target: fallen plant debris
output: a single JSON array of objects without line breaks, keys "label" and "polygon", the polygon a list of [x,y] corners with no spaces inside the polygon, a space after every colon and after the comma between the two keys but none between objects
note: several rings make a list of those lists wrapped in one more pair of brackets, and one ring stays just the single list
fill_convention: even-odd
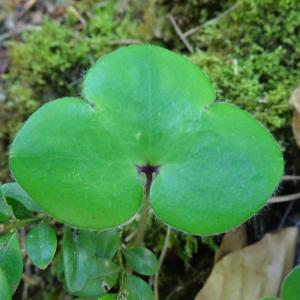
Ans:
[{"label": "fallen plant debris", "polygon": [[292,269],[294,260],[297,241],[299,231],[297,227],[290,227],[274,233],[267,233],[261,240],[254,244],[232,252],[223,257],[221,260],[217,261],[205,285],[197,295],[195,300],[213,300],[217,299],[228,300],[256,300],[265,295],[273,296],[277,296],[280,289],[281,282],[288,272]]}]

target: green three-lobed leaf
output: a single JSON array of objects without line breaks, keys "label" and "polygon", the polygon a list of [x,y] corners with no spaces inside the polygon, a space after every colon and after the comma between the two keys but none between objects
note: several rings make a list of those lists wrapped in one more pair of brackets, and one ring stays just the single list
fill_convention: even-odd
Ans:
[{"label": "green three-lobed leaf", "polygon": [[214,103],[215,93],[205,74],[188,60],[163,48],[146,45],[136,45],[120,49],[100,59],[86,74],[83,84],[83,98],[65,98],[50,102],[34,113],[21,129],[11,147],[10,166],[17,181],[39,205],[53,217],[72,226],[84,228],[111,228],[125,223],[132,219],[142,206],[143,189],[138,171],[142,167],[149,166],[159,172],[151,184],[151,207],[158,218],[175,228],[194,234],[210,234],[226,231],[248,219],[260,209],[277,186],[283,171],[283,162],[280,149],[267,130],[250,115],[234,106],[226,103]]}]

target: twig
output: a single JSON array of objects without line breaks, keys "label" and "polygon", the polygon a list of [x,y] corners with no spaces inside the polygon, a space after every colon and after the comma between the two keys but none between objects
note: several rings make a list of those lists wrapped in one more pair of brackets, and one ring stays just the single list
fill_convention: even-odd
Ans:
[{"label": "twig", "polygon": [[136,237],[137,231],[134,231],[131,233],[127,236],[126,236],[124,241],[126,242],[124,243],[128,243]]},{"label": "twig", "polygon": [[164,242],[160,255],[158,263],[158,268],[154,278],[154,294],[155,300],[159,300],[159,274],[165,257],[169,246],[170,235],[171,231],[170,227],[168,226],[165,237]]},{"label": "twig", "polygon": [[300,180],[300,176],[294,175],[285,175],[282,177],[282,181],[291,181],[298,180],[296,181]]},{"label": "twig", "polygon": [[296,193],[292,194],[280,196],[277,196],[273,197],[268,200],[268,203],[277,203],[291,201],[295,200],[300,199],[300,193]]},{"label": "twig", "polygon": [[278,227],[278,230],[282,229],[284,227],[286,220],[292,209],[294,204],[294,202],[290,202],[284,214]]},{"label": "twig", "polygon": [[[172,299],[174,295],[179,293],[188,288],[196,282],[197,282],[202,278],[202,274],[198,274],[200,275],[195,276],[189,281],[184,283],[184,285],[179,285],[164,299],[167,300]],[[178,298],[177,296],[176,300]]]},{"label": "twig", "polygon": [[178,36],[184,44],[191,54],[192,53],[194,52],[193,46],[189,43],[189,42],[182,31],[179,27],[176,21],[172,15],[169,15],[167,16],[175,30]]},{"label": "twig", "polygon": [[43,219],[43,217],[35,217],[37,218],[32,218],[21,220],[16,221],[6,224],[0,226],[0,235],[2,235],[10,232],[13,230],[17,230],[23,227],[33,224],[37,223]]},{"label": "twig", "polygon": [[86,20],[84,18],[78,11],[75,7],[71,5],[71,7],[70,5],[67,9],[75,18],[79,20],[81,24],[85,25],[86,24]]},{"label": "twig", "polygon": [[202,29],[202,28],[207,26],[213,24],[217,23],[220,19],[227,15],[231,12],[236,9],[237,5],[237,3],[236,3],[225,11],[221,13],[215,17],[203,23],[203,24],[190,29],[184,33],[183,34],[184,37],[186,38],[191,35],[197,32]]},{"label": "twig", "polygon": [[119,40],[113,40],[108,42],[109,45],[127,45],[138,44],[142,43],[142,41],[137,39],[121,39]]},{"label": "twig", "polygon": [[168,300],[172,298],[173,296],[174,295],[182,291],[183,289],[184,291],[184,286],[182,285],[177,286],[168,296],[167,296],[165,300]]},{"label": "twig", "polygon": [[184,33],[183,34],[184,37],[186,38],[191,35],[195,33],[201,29],[201,26],[200,25],[195,27],[190,29]]},{"label": "twig", "polygon": [[260,215],[258,215],[254,217],[253,220],[254,235],[257,240],[261,239],[261,238],[263,234],[263,230],[262,221],[260,217]]}]

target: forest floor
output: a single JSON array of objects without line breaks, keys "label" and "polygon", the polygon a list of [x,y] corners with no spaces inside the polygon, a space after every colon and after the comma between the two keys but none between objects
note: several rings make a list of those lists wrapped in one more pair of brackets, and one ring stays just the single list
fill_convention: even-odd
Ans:
[{"label": "forest floor", "polygon": [[[227,285],[229,292],[244,285],[246,294],[247,284],[252,288],[251,281],[260,268],[262,275],[266,275],[260,259],[264,252],[268,252],[268,256],[274,264],[275,271],[278,275],[278,286],[285,273],[282,269],[290,269],[292,265],[300,264],[300,243],[296,232],[285,228],[300,228],[300,178],[298,174],[300,152],[297,143],[293,142],[285,147],[286,175],[282,180],[277,192],[264,209],[236,231],[232,233],[211,238],[185,237],[179,233],[173,233],[170,245],[163,266],[160,289],[161,299],[172,300],[193,299],[205,284],[212,270],[218,266],[217,271],[224,275],[230,270],[240,275],[241,281],[231,285],[233,279],[228,272],[226,281],[219,282],[214,278],[216,286]],[[7,91],[7,81],[5,77],[14,66],[10,56],[11,42],[22,41],[24,34],[39,30],[46,18],[60,22],[67,12],[77,21],[73,27],[74,33],[87,23],[85,16],[74,6],[72,1],[67,1],[62,4],[58,1],[16,0],[4,0],[0,5],[0,105],[9,107],[10,97]],[[34,300],[69,299],[64,293],[60,284],[53,275],[54,271],[51,267],[42,273],[27,262],[22,282],[14,298],[22,300],[30,299]],[[172,14],[165,18],[173,37],[165,43],[189,55],[193,55],[194,51],[193,39],[188,38],[200,28],[193,23],[189,28],[185,22],[177,22]],[[158,239],[161,246],[165,233],[165,228],[153,220],[153,226],[148,228],[146,236],[146,244],[159,253],[160,246],[155,246],[154,241]],[[262,249],[252,248],[240,253],[242,257],[234,257],[226,263],[232,266],[217,265],[222,257],[244,249],[259,242],[269,233],[276,233],[281,235],[271,237],[272,243],[260,245]],[[4,182],[10,180],[7,169],[7,149],[11,141],[11,137],[6,132],[1,137],[1,147],[3,154],[1,165],[6,168],[1,177]],[[254,268],[249,268],[249,277],[239,270],[245,262],[241,260],[244,255],[252,256],[249,264]],[[291,123],[287,121],[280,135],[293,140]],[[131,44],[140,40],[134,39],[123,39],[111,41],[116,45]],[[6,127],[13,115],[8,114],[0,118],[0,123],[2,128]],[[216,15],[220,17],[229,13],[232,6],[220,13],[218,7]],[[268,278],[261,282],[262,288],[267,289],[268,282],[276,279]],[[296,140],[300,129],[294,123],[294,132]],[[296,103],[300,102],[300,96],[294,95]],[[205,293],[215,288],[207,285]],[[216,22],[216,16],[212,15],[211,22]],[[294,122],[298,121],[297,112],[295,112]],[[286,113],[292,117],[292,109]],[[76,70],[79,77],[82,70]],[[28,112],[21,117],[24,119]],[[296,250],[292,247],[297,244]],[[180,26],[186,27],[184,31]],[[176,38],[176,43],[171,40]],[[56,225],[59,231],[60,225]],[[223,300],[229,299],[224,296]],[[203,299],[199,296],[198,300]]]}]

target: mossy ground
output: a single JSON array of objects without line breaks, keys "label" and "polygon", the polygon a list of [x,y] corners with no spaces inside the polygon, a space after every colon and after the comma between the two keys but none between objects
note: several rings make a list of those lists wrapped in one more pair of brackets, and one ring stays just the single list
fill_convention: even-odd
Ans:
[{"label": "mossy ground", "polygon": [[[121,46],[138,42],[154,43],[185,54],[208,74],[217,91],[217,101],[226,101],[234,103],[252,113],[274,133],[283,147],[287,149],[294,146],[290,125],[291,109],[288,102],[291,92],[300,83],[300,0],[243,0],[233,1],[201,0],[169,1],[165,0],[129,1],[130,0],[108,1],[81,0],[73,3],[77,14],[67,7],[59,18],[45,15],[42,23],[34,30],[23,34],[21,39],[12,39],[8,45],[9,67],[3,78],[4,91],[7,99],[0,103],[0,162],[1,166],[0,181],[8,181],[7,154],[9,145],[24,120],[36,109],[45,102],[55,98],[70,95],[79,95],[82,75],[98,58]],[[182,262],[182,268],[189,268],[191,254],[196,251],[199,239],[190,237],[182,239],[177,237],[173,242],[175,249],[185,249],[178,252]],[[171,13],[183,33],[193,28],[193,33],[187,38],[194,51],[189,51],[175,31],[168,17]],[[149,244],[156,231],[161,232],[160,226],[154,226],[149,234]],[[165,294],[172,292],[166,288]],[[181,300],[185,297],[182,293]]]}]

